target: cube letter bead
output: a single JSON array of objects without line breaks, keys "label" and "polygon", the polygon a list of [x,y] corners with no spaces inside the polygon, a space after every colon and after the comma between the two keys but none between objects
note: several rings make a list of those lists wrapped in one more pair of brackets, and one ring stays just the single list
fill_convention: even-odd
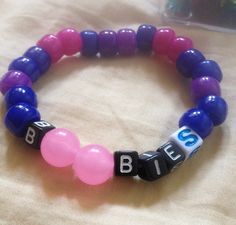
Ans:
[{"label": "cube letter bead", "polygon": [[55,128],[54,126],[47,122],[43,120],[39,121],[37,121],[32,123],[29,125],[24,139],[26,143],[32,146],[33,148],[40,149],[40,145],[43,138],[46,133],[51,130]]},{"label": "cube letter bead", "polygon": [[185,160],[192,157],[199,149],[203,142],[202,138],[194,131],[190,128],[188,126],[184,126],[182,127],[170,136],[170,141],[172,141],[178,145],[181,148],[185,154]]},{"label": "cube letter bead", "polygon": [[171,141],[169,141],[163,145],[160,147],[159,147],[157,151],[161,152],[163,155],[167,163],[167,166],[170,171],[172,171],[176,168],[182,164],[185,159],[185,154],[178,146],[178,145]]},{"label": "cube letter bead", "polygon": [[136,176],[138,172],[138,153],[135,151],[117,151],[114,153],[115,169],[115,175],[118,176]]},{"label": "cube letter bead", "polygon": [[149,151],[144,153],[139,156],[139,162],[138,160],[139,166],[138,173],[139,177],[145,180],[149,181],[153,181],[169,173],[169,169],[168,171],[166,160],[165,160],[163,155],[161,152],[153,151]]}]

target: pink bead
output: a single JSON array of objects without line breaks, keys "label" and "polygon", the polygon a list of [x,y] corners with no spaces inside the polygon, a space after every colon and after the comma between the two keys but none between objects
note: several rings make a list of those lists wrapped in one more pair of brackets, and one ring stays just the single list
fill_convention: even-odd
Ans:
[{"label": "pink bead", "polygon": [[73,166],[74,171],[76,176],[78,176],[80,180],[87,184],[92,185],[98,185],[103,183],[113,176],[114,166],[114,161],[113,154],[108,151],[107,149],[102,146],[98,145],[89,145],[80,149],[75,159]]},{"label": "pink bead", "polygon": [[171,61],[176,62],[177,59],[180,54],[181,53],[191,48],[193,48],[193,43],[191,39],[186,37],[176,37],[172,42],[170,45],[168,55],[168,57]]},{"label": "pink bead", "polygon": [[153,49],[156,54],[165,55],[167,55],[169,50],[170,45],[174,39],[175,37],[175,31],[169,28],[165,28],[157,30],[154,36],[153,43]]},{"label": "pink bead", "polygon": [[75,54],[80,51],[81,47],[82,47],[82,43],[80,35],[81,34],[74,29],[72,28],[68,28],[61,30],[57,35],[57,36],[60,40],[62,44],[63,48],[63,53],[68,56],[74,55]]},{"label": "pink bead", "polygon": [[54,35],[50,34],[48,35],[46,35],[40,39],[37,43],[38,46],[42,48],[50,55],[53,64],[60,60],[63,55],[63,49],[62,44],[58,37]]},{"label": "pink bead", "polygon": [[63,128],[57,128],[50,131],[44,136],[42,141],[41,144],[41,153],[46,162],[51,165],[57,167],[64,167],[68,166],[72,164],[78,151],[80,147],[80,143],[78,138],[77,138],[75,134],[68,130]]}]

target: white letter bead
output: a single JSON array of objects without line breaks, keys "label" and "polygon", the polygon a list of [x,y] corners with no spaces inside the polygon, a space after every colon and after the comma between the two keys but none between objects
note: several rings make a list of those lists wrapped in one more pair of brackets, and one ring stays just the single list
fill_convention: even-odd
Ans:
[{"label": "white letter bead", "polygon": [[192,157],[199,149],[203,142],[202,138],[194,131],[190,128],[188,126],[184,126],[182,127],[170,136],[169,140],[174,142],[175,143],[182,149],[185,154],[186,157],[185,160]]}]

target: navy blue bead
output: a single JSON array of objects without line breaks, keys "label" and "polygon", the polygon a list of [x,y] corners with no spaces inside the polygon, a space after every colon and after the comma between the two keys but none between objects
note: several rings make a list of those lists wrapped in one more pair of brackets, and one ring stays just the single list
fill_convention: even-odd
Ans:
[{"label": "navy blue bead", "polygon": [[40,71],[41,75],[43,74],[50,68],[51,64],[51,59],[48,53],[43,49],[37,46],[34,46],[30,48],[24,53],[24,57],[25,56],[31,59],[36,62]]},{"label": "navy blue bead", "polygon": [[212,132],[213,127],[213,123],[209,117],[204,111],[199,109],[194,108],[189,110],[185,113],[184,113],[179,122],[179,127],[186,126],[190,127],[193,130],[200,136],[204,139],[205,138]]},{"label": "navy blue bead", "polygon": [[181,53],[176,62],[176,65],[177,69],[182,75],[186,77],[190,77],[192,76],[192,72],[195,67],[200,63],[205,60],[205,58],[201,52],[195,49],[190,49],[186,51],[182,53]]},{"label": "navy blue bead", "polygon": [[220,67],[215,61],[211,60],[206,60],[196,65],[192,72],[192,75],[193,79],[204,76],[209,76],[214,78],[220,82],[221,81],[223,76]]},{"label": "navy blue bead", "polygon": [[198,102],[198,108],[206,112],[213,122],[214,125],[217,126],[223,123],[225,120],[227,116],[228,112],[228,108],[227,104],[225,100],[219,96],[215,96],[211,95],[212,96],[208,96],[202,99]]},{"label": "navy blue bead", "polygon": [[19,103],[26,103],[34,107],[37,107],[37,98],[35,93],[30,87],[26,86],[16,86],[12,88],[6,93],[6,94],[4,99],[6,104],[6,106],[9,110],[10,107]]},{"label": "navy blue bead", "polygon": [[12,63],[10,64],[8,69],[11,70],[18,70],[24,73],[30,77],[32,81],[33,82],[34,82],[38,79],[40,75],[40,71],[35,61],[27,57],[20,57],[12,61]]},{"label": "navy blue bead", "polygon": [[4,121],[6,126],[10,131],[10,132],[19,137],[23,137],[26,134],[28,125],[32,123],[32,122],[39,121],[40,119],[40,115],[36,108],[32,106],[25,103],[21,103],[11,107],[7,112],[5,116]]},{"label": "navy blue bead", "polygon": [[142,24],[144,25],[140,25],[137,31],[136,40],[137,38],[137,46],[140,52],[147,53],[151,51],[152,49],[152,45],[154,36],[157,29],[154,26],[146,24]]},{"label": "navy blue bead", "polygon": [[85,30],[80,33],[82,40],[82,46],[81,53],[83,56],[90,57],[95,56],[98,52],[98,35],[95,31],[89,30]]}]

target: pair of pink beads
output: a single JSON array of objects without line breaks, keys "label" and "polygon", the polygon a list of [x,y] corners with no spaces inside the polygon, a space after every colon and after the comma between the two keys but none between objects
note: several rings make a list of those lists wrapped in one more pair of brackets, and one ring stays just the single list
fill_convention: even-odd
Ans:
[{"label": "pair of pink beads", "polygon": [[104,147],[100,145],[91,144],[81,148],[79,139],[70,131],[66,129],[62,128],[57,128],[48,132],[44,137],[41,143],[41,153],[45,161],[49,164],[55,167],[64,167],[72,165],[74,171],[76,176],[82,181],[87,184],[93,185],[97,185],[103,183],[107,180],[113,176],[114,166],[114,159],[112,154]]}]

